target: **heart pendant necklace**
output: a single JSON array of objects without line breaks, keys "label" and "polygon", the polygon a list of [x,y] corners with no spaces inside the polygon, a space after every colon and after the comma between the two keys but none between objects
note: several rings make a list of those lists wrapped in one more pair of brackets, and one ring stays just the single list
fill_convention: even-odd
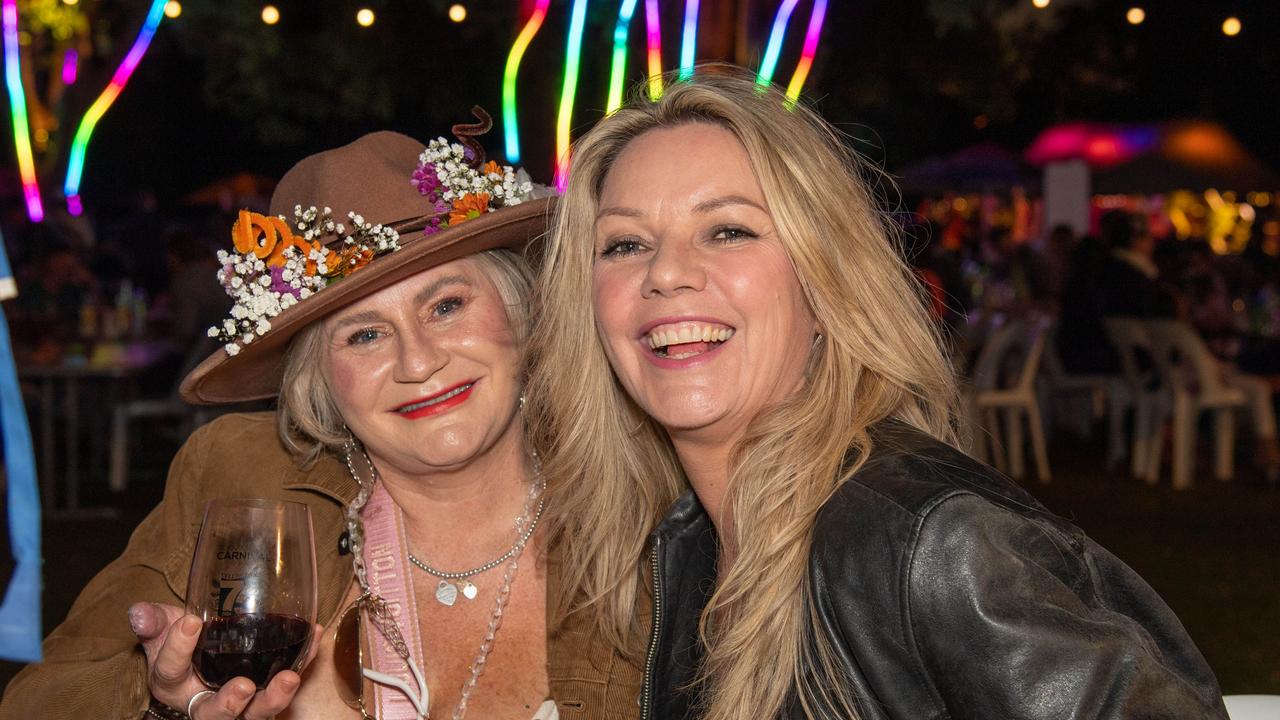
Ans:
[{"label": "heart pendant necklace", "polygon": [[[511,548],[498,558],[470,570],[451,572],[437,569],[409,553],[408,558],[411,563],[423,571],[439,579],[434,598],[441,604],[450,607],[456,603],[460,595],[468,601],[474,600],[478,594],[478,588],[468,579],[496,567],[513,557],[523,548],[534,532],[543,511],[544,505],[541,498],[542,482],[534,482],[531,486],[521,515],[516,521],[516,528],[525,528],[523,532],[517,531],[517,537]],[[536,499],[536,510],[532,507]]]}]

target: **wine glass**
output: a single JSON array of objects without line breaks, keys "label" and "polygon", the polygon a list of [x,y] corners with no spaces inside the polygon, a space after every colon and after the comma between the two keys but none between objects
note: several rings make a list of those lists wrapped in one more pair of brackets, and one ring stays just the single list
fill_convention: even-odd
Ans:
[{"label": "wine glass", "polygon": [[188,581],[186,611],[201,618],[204,624],[192,658],[193,667],[205,685],[216,688],[240,675],[252,680],[259,689],[264,689],[274,675],[285,669],[298,670],[307,653],[316,616],[317,596],[313,530],[309,508],[302,503],[259,499],[221,499],[208,502]]}]

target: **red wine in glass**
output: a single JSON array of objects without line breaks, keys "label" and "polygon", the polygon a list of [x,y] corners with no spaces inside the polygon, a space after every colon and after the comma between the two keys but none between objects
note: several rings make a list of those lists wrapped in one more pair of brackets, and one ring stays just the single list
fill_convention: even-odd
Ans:
[{"label": "red wine in glass", "polygon": [[210,685],[221,685],[238,676],[248,677],[261,689],[281,670],[294,667],[302,655],[311,634],[311,624],[298,616],[268,613],[234,615],[209,621],[203,627],[193,659],[197,673]]},{"label": "red wine in glass", "polygon": [[314,541],[309,508],[299,503],[264,500],[215,500],[208,503],[188,582],[187,611],[200,617],[204,623],[192,660],[195,671],[205,684],[215,688],[241,675],[263,690],[277,672],[287,669],[298,670],[310,644],[316,608]]}]

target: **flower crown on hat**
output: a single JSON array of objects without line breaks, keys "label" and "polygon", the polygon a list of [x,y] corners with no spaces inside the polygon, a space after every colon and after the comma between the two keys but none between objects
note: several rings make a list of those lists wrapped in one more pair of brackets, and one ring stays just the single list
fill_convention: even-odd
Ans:
[{"label": "flower crown on hat", "polygon": [[[386,225],[370,223],[354,211],[347,214],[350,227],[333,219],[331,208],[301,207],[295,205],[292,228],[284,216],[267,216],[242,209],[231,231],[234,252],[219,250],[217,279],[234,302],[228,318],[208,329],[208,336],[223,341],[226,353],[233,356],[256,338],[271,331],[271,318],[367,265],[374,258],[400,250],[400,232]],[[524,170],[485,161],[483,149],[473,138],[491,128],[491,119],[482,109],[474,108],[480,123],[454,126],[453,131],[461,142],[451,143],[442,137],[430,141],[409,181],[426,200],[424,234],[430,235],[497,209],[517,205],[536,196],[534,187]],[[325,236],[335,236],[325,243],[320,240]]]}]

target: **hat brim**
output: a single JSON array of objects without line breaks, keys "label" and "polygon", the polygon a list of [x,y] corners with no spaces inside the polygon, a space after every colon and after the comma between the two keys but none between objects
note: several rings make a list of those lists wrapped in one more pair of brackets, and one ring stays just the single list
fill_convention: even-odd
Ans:
[{"label": "hat brim", "polygon": [[271,330],[243,346],[234,357],[221,348],[198,365],[185,377],[180,387],[181,398],[192,404],[207,405],[244,402],[275,397],[280,391],[285,356],[290,342],[297,333],[315,321],[366,296],[433,267],[485,250],[506,248],[519,251],[545,234],[554,198],[542,198],[492,212],[430,235],[420,236],[397,251],[381,257],[309,298],[287,309],[271,320]]}]

